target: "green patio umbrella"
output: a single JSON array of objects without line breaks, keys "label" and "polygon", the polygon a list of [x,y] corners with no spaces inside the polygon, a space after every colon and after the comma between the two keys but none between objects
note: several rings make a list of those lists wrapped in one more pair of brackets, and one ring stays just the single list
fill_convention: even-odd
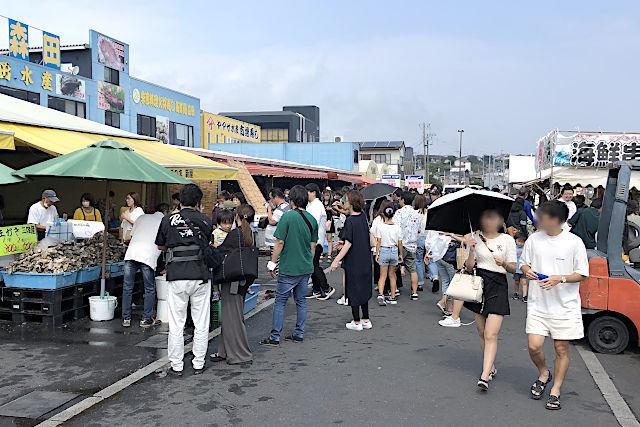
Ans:
[{"label": "green patio umbrella", "polygon": [[19,183],[24,181],[24,179],[19,177],[14,176],[15,170],[1,163],[0,164],[0,185],[9,184]]},{"label": "green patio umbrella", "polygon": [[[14,175],[19,177],[34,176],[51,176],[102,180],[106,180],[106,191],[105,224],[108,224],[110,207],[109,202],[110,181],[128,181],[150,183],[162,183],[185,184],[191,183],[187,179],[183,178],[152,161],[136,153],[133,149],[118,141],[111,139],[94,143],[85,148],[15,171]],[[105,292],[105,272],[107,237],[108,230],[106,225],[103,235],[103,249],[101,287],[100,295],[103,296]]]}]

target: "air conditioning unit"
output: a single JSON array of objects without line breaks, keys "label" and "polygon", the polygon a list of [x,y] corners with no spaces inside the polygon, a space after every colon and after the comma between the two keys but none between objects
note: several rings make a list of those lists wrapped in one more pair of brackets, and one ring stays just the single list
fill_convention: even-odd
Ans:
[{"label": "air conditioning unit", "polygon": [[344,141],[344,137],[342,136],[335,136],[334,138],[334,142],[339,143],[343,142]]}]

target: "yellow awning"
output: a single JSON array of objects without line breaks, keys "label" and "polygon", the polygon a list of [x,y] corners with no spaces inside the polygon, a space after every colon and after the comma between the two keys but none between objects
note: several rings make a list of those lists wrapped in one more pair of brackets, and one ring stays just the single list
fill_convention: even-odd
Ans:
[{"label": "yellow awning", "polygon": [[14,137],[13,133],[0,130],[0,150],[15,150]]},{"label": "yellow awning", "polygon": [[[184,151],[170,145],[164,144],[158,141],[142,140],[130,138],[89,133],[4,122],[0,122],[0,129],[14,133],[14,137],[17,142],[30,146],[55,156],[66,154],[84,148],[94,142],[109,139],[115,139],[129,146],[141,155],[171,170],[188,179],[219,180],[237,180],[237,170],[222,164]],[[0,138],[0,148],[2,148],[2,142]]]}]

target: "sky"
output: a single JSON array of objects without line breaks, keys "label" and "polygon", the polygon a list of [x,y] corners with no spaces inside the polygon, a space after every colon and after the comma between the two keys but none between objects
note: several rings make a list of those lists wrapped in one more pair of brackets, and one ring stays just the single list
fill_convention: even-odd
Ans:
[{"label": "sky", "polygon": [[4,2],[0,14],[61,36],[61,44],[88,43],[88,29],[93,29],[130,44],[130,74],[201,98],[201,109],[209,112],[279,110],[284,105],[314,104],[320,108],[321,142],[343,135],[345,141],[402,140],[422,153],[420,122],[430,123],[433,136],[432,154],[458,154],[459,129],[463,129],[463,154],[533,154],[538,139],[553,129],[593,131],[639,131],[640,2],[628,1],[419,1],[335,0],[314,1],[135,1],[86,2],[59,0],[55,1]]}]

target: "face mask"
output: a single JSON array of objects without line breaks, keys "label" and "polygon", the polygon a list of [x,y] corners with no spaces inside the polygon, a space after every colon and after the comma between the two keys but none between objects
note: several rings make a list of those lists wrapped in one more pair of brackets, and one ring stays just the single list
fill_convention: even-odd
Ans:
[{"label": "face mask", "polygon": [[85,200],[86,201],[82,201],[82,206],[86,208],[90,207],[90,202]]}]

